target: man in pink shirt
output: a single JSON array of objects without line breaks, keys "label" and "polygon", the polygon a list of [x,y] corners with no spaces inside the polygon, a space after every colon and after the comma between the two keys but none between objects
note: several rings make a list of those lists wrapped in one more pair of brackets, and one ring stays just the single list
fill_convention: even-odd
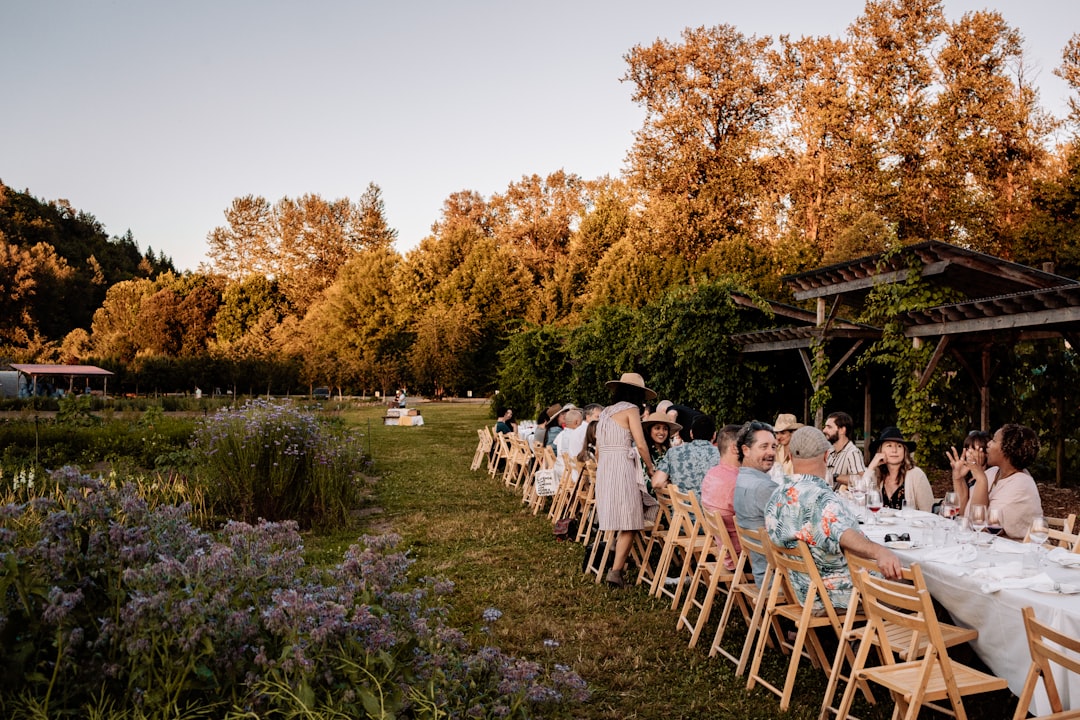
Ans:
[{"label": "man in pink shirt", "polygon": [[[736,441],[740,429],[740,425],[726,425],[717,434],[717,441],[721,460],[707,472],[701,485],[701,502],[704,509],[720,513],[737,553],[742,551],[736,531],[735,514],[733,502],[736,480],[740,466]],[[734,563],[726,561],[729,570],[734,569]]]}]

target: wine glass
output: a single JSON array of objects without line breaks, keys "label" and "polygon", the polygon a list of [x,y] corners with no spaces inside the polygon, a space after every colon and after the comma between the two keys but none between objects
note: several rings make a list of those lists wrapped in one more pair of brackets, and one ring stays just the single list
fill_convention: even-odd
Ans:
[{"label": "wine glass", "polygon": [[871,511],[873,520],[872,524],[877,524],[876,513],[882,508],[882,498],[881,493],[877,488],[872,488],[867,490],[865,494],[866,498],[866,506]]},{"label": "wine glass", "polygon": [[942,504],[942,516],[947,519],[952,519],[958,514],[959,508],[959,503],[957,493],[954,491],[950,491],[945,494]]},{"label": "wine glass", "polygon": [[859,509],[858,511],[861,517],[865,516],[864,508],[866,507],[866,484],[861,476],[853,479],[849,486],[850,492],[853,500]]},{"label": "wine glass", "polygon": [[987,509],[986,505],[980,504],[972,504],[969,509],[969,516],[971,525],[974,531],[980,533],[985,530],[988,524]]},{"label": "wine glass", "polygon": [[987,527],[989,532],[995,536],[1000,535],[1003,529],[1003,522],[1002,511],[1000,507],[996,507],[990,506],[987,511]]},{"label": "wine glass", "polygon": [[965,516],[960,516],[957,521],[957,542],[962,545],[969,543],[974,539],[975,533],[971,524],[970,518]]},{"label": "wine glass", "polygon": [[1037,566],[1041,564],[1041,552],[1043,544],[1047,541],[1049,534],[1049,525],[1045,517],[1041,516],[1037,516],[1033,518],[1029,531],[1028,537],[1031,543],[1035,544],[1036,562]]}]

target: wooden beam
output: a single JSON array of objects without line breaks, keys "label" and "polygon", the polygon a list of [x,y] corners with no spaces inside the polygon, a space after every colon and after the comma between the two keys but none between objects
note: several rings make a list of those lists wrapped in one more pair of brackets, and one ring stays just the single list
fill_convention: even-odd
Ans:
[{"label": "wooden beam", "polygon": [[[869,290],[878,285],[905,281],[910,272],[907,268],[873,275],[867,275],[850,280],[817,287],[802,291],[795,292],[794,297],[798,300],[803,300],[833,296],[839,296],[849,293]],[[926,264],[921,271],[922,277],[940,274],[944,272],[950,264],[949,259]]]},{"label": "wooden beam", "polygon": [[1057,309],[960,321],[951,321],[908,327],[903,333],[908,337],[922,337],[966,333],[993,331],[1056,324],[1080,322],[1080,307],[1069,307]]},{"label": "wooden beam", "polygon": [[788,340],[754,343],[749,343],[741,348],[741,353],[751,353],[777,351],[808,348],[812,342],[812,338],[797,338]]},{"label": "wooden beam", "polygon": [[920,376],[918,383],[918,390],[924,390],[941,359],[949,345],[950,337],[946,335],[941,337],[926,367]]},{"label": "wooden beam", "polygon": [[862,340],[857,340],[852,346],[830,370],[824,380],[824,382],[827,382],[865,342]]},{"label": "wooden beam", "polygon": [[813,387],[813,379],[812,362],[806,348],[800,348],[799,351],[800,358],[802,359],[804,367],[813,390],[815,391],[818,389]]}]

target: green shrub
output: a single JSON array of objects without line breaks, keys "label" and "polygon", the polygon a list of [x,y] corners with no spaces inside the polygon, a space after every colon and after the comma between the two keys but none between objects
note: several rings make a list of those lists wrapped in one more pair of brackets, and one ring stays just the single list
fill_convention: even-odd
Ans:
[{"label": "green shrub", "polygon": [[289,405],[263,401],[251,401],[236,410],[224,409],[200,422],[193,436],[192,459],[196,473],[212,505],[228,517],[252,522],[258,520],[295,520],[305,527],[335,527],[345,523],[360,502],[361,472],[366,462],[356,435],[333,429],[327,421],[319,419],[311,412]]}]

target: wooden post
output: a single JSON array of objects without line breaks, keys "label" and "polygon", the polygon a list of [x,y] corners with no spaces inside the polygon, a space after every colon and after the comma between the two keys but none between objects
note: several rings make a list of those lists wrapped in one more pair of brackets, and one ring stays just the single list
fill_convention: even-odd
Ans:
[{"label": "wooden post", "polygon": [[870,445],[869,440],[872,428],[871,417],[871,397],[870,374],[868,368],[864,372],[864,442],[863,447],[864,463],[868,464],[870,459],[869,454]]},{"label": "wooden post", "polygon": [[990,359],[989,348],[984,346],[981,353],[980,406],[980,421],[981,429],[987,432],[991,432],[989,415],[990,405],[990,393],[989,389],[990,375]]}]

